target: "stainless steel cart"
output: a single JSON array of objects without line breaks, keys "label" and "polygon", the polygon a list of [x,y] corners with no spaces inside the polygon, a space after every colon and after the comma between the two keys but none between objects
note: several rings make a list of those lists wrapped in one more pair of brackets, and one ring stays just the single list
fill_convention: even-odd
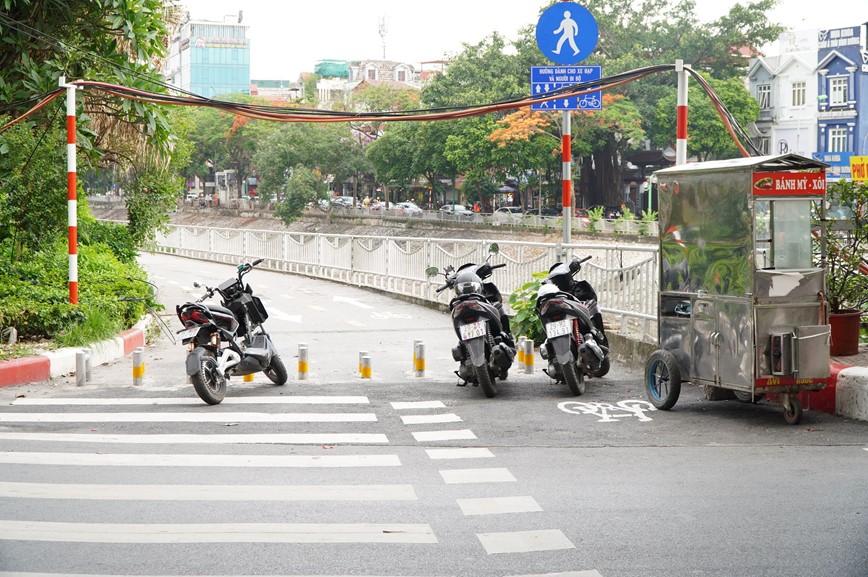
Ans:
[{"label": "stainless steel cart", "polygon": [[657,171],[660,237],[658,323],[659,348],[650,355],[644,371],[648,399],[659,409],[669,410],[677,402],[683,380],[706,386],[707,398],[734,398],[754,402],[767,393],[779,394],[787,423],[797,424],[803,411],[796,393],[825,388],[829,374],[830,327],[827,323],[824,269],[813,267],[813,250],[825,250],[821,229],[812,229],[812,210],[824,214],[826,164],[791,154],[686,164]]}]

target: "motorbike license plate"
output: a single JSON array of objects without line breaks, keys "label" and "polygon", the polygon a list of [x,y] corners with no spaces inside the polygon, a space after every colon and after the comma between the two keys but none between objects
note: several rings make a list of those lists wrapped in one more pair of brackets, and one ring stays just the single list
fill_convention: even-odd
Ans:
[{"label": "motorbike license plate", "polygon": [[186,340],[195,336],[198,332],[200,328],[189,328],[191,329],[186,329],[178,333],[178,338],[182,341]]},{"label": "motorbike license plate", "polygon": [[480,321],[473,323],[459,326],[459,334],[462,341],[469,340],[475,338],[484,337],[486,333],[486,325],[485,321]]},{"label": "motorbike license plate", "polygon": [[563,319],[563,320],[551,322],[546,325],[546,330],[547,338],[551,339],[557,337],[572,334],[572,326],[571,319]]}]

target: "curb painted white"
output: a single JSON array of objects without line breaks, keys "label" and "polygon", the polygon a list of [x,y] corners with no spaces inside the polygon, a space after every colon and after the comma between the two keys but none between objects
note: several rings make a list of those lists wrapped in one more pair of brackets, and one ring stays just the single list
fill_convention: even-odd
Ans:
[{"label": "curb painted white", "polygon": [[868,421],[868,367],[850,367],[840,371],[837,378],[836,391],[836,414],[840,416],[859,420]]}]

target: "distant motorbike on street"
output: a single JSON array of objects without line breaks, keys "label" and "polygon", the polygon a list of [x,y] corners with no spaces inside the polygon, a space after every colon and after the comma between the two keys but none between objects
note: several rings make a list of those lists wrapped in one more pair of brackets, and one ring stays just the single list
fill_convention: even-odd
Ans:
[{"label": "distant motorbike on street", "polygon": [[[262,325],[269,317],[260,298],[254,295],[251,286],[243,283],[243,277],[263,260],[258,259],[250,263],[238,264],[236,276],[227,280],[215,287],[205,286],[206,292],[198,300],[175,306],[177,315],[184,327],[177,333],[180,340],[187,348],[186,370],[199,397],[208,404],[217,405],[224,399],[230,376],[254,374],[262,371],[275,385],[285,385],[288,377],[287,371],[270,337]],[[219,292],[221,305],[203,302],[212,297]],[[193,284],[198,288],[203,287],[198,283]]]},{"label": "distant motorbike on street", "polygon": [[[462,386],[468,383],[481,388],[486,397],[491,398],[496,395],[496,379],[505,380],[515,357],[516,350],[513,337],[510,332],[509,320],[503,308],[501,294],[494,283],[485,281],[495,269],[505,267],[505,264],[491,265],[488,259],[483,264],[465,263],[456,270],[449,264],[442,273],[434,266],[425,271],[430,278],[441,274],[445,275],[445,284],[437,289],[438,293],[448,289],[454,290],[455,296],[449,303],[453,325],[459,340],[458,345],[452,349],[453,359],[459,363],[458,376],[463,381]],[[494,244],[490,248],[490,254],[496,254],[499,250],[498,245]]]},{"label": "distant motorbike on street", "polygon": [[568,263],[558,262],[550,268],[548,275],[541,285],[537,296],[536,309],[547,338],[540,348],[541,357],[549,362],[544,372],[558,382],[566,383],[573,395],[582,395],[585,391],[585,377],[602,377],[610,370],[609,345],[603,326],[603,320],[597,302],[597,296],[592,286],[585,280],[577,281],[572,277],[581,270],[581,265],[592,257],[588,256],[581,260],[574,258]]}]

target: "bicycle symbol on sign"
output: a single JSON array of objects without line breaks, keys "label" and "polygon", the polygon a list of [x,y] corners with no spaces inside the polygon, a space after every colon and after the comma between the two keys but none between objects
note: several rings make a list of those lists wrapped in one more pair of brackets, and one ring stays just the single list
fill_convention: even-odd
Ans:
[{"label": "bicycle symbol on sign", "polygon": [[579,102],[579,107],[583,109],[587,108],[591,108],[595,109],[600,107],[600,101],[596,94],[582,96]]},{"label": "bicycle symbol on sign", "polygon": [[614,405],[610,403],[566,401],[559,404],[558,409],[571,414],[580,414],[593,415],[599,417],[598,422],[615,422],[623,418],[637,417],[641,422],[653,420],[644,413],[657,410],[650,402],[639,400],[625,400],[618,402]]}]

